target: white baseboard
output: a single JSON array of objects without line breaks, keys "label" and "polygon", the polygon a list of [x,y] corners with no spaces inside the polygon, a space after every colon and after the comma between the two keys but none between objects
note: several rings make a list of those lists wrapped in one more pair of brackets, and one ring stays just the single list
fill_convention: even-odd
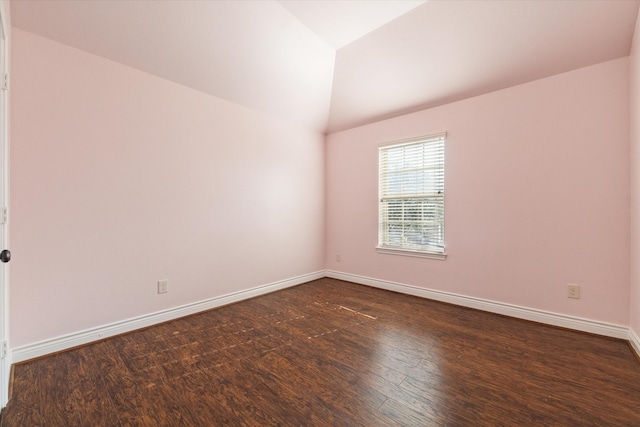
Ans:
[{"label": "white baseboard", "polygon": [[638,357],[640,358],[640,338],[635,332],[632,328],[629,328],[629,341],[633,349]]},{"label": "white baseboard", "polygon": [[636,353],[640,356],[640,339],[636,333],[628,327],[565,315],[461,295],[351,274],[328,270],[312,273],[234,293],[197,302],[141,316],[11,349],[8,355],[12,363],[18,363],[99,340],[200,312],[262,295],[325,277],[333,278],[396,292],[420,297],[526,320],[621,339],[628,340]]},{"label": "white baseboard", "polygon": [[[328,270],[326,276],[332,278],[343,280],[396,292],[425,298],[512,317],[565,328],[611,337],[630,340],[630,331],[628,327],[565,315],[477,298],[440,291],[427,289],[409,285],[370,278],[352,274]],[[636,351],[640,351],[640,342],[636,337]]]},{"label": "white baseboard", "polygon": [[12,349],[11,351],[12,363],[18,363],[106,338],[164,322],[218,307],[237,302],[325,277],[325,271],[316,272],[229,294],[133,318],[65,335]]}]

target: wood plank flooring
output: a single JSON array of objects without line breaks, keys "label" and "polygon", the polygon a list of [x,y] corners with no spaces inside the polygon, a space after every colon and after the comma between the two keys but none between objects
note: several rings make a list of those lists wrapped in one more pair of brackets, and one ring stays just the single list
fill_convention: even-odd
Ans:
[{"label": "wood plank flooring", "polygon": [[626,342],[550,327],[330,279],[322,279],[254,299],[202,313],[15,366],[11,400],[2,414],[2,426],[468,426],[640,426],[640,365]]}]

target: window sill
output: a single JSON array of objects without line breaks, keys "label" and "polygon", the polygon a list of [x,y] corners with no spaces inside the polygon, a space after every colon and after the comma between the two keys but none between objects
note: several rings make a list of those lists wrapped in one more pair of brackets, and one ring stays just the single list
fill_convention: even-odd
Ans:
[{"label": "window sill", "polygon": [[377,246],[376,250],[378,253],[395,255],[415,257],[425,258],[432,259],[441,260],[445,260],[447,256],[447,253],[428,252],[408,250],[404,249],[400,249],[381,247]]}]

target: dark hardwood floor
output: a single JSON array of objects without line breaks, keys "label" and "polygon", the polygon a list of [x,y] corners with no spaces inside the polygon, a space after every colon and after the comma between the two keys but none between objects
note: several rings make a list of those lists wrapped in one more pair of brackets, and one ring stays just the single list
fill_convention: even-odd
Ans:
[{"label": "dark hardwood floor", "polygon": [[324,279],[142,330],[15,366],[11,400],[2,415],[2,426],[440,426],[640,426],[640,365],[626,342],[560,329],[330,279]]}]

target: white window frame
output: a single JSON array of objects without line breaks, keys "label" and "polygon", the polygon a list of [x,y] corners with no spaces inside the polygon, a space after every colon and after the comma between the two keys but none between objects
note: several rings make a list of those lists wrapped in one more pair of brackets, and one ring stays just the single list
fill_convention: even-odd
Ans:
[{"label": "white window frame", "polygon": [[[442,260],[446,259],[444,240],[444,194],[444,156],[446,132],[404,140],[392,142],[379,145],[379,185],[378,244],[375,249],[380,253],[430,258]],[[400,219],[393,220],[388,217],[394,213],[389,207],[389,200],[417,200],[431,200],[437,214],[435,219],[426,219],[424,213],[424,205],[421,205],[421,220],[407,219],[408,214],[405,210],[403,202],[401,211],[395,211],[396,216]],[[395,170],[391,169],[389,154],[402,152],[404,156],[418,146],[422,147],[422,159],[414,157],[410,160],[417,161],[420,166],[416,169],[414,164],[411,168],[403,166]],[[406,234],[407,223],[411,223],[424,230],[424,226],[435,230],[430,233],[422,231],[422,236],[427,238],[428,243],[420,243],[408,240]],[[425,174],[423,179],[432,179],[437,182],[428,185],[415,183],[415,173],[420,170],[425,171],[427,167],[433,172]],[[394,223],[401,228],[400,234],[402,241],[398,241],[398,236],[390,237],[389,232],[389,223]],[[392,184],[390,180],[391,175],[401,176],[400,180],[403,184]],[[426,192],[429,187],[438,189],[438,191]],[[438,150],[434,156],[432,149]],[[412,173],[414,178],[410,177]]]}]

